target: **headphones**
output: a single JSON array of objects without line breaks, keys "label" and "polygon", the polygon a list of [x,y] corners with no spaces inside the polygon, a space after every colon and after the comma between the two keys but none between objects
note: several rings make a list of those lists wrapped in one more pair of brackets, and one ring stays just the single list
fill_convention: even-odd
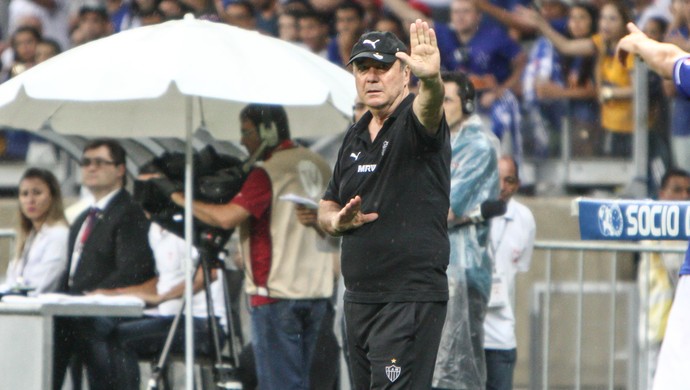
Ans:
[{"label": "headphones", "polygon": [[266,147],[271,148],[278,146],[279,142],[279,137],[277,128],[276,123],[270,110],[262,110],[262,122],[258,124],[258,131],[260,139],[266,144]]},{"label": "headphones", "polygon": [[475,98],[476,94],[475,89],[470,79],[463,73],[458,73],[458,93],[462,101],[462,111],[464,115],[468,115],[472,114],[475,110]]}]

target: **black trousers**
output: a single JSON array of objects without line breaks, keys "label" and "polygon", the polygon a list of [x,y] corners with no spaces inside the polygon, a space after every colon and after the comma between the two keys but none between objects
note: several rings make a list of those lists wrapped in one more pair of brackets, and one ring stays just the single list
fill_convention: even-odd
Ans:
[{"label": "black trousers", "polygon": [[446,314],[447,302],[395,302],[379,304],[366,304],[346,302],[344,308],[346,326],[347,344],[350,351],[350,366],[353,382],[351,387],[355,390],[382,389],[408,389],[421,390],[431,388],[436,357]]},{"label": "black trousers", "polygon": [[57,317],[55,321],[54,333],[53,376],[53,389],[61,390],[66,370],[72,357],[76,355],[82,363],[86,366],[89,388],[101,390],[118,390],[112,368],[114,356],[113,350],[114,342],[114,330],[117,324],[127,319],[110,317],[83,317],[79,318]]}]

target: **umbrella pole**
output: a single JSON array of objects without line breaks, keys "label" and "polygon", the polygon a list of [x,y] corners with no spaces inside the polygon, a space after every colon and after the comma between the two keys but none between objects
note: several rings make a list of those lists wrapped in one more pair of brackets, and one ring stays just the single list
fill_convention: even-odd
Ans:
[{"label": "umbrella pole", "polygon": [[188,390],[193,390],[194,368],[194,349],[193,326],[192,304],[193,294],[193,282],[192,277],[193,271],[192,256],[193,234],[193,212],[192,208],[193,194],[192,188],[193,178],[193,173],[192,158],[193,154],[192,141],[192,131],[193,101],[191,96],[186,96],[186,142],[185,155],[186,159],[185,168],[185,228],[186,259],[185,266],[185,301],[189,303],[185,307],[185,388]]}]

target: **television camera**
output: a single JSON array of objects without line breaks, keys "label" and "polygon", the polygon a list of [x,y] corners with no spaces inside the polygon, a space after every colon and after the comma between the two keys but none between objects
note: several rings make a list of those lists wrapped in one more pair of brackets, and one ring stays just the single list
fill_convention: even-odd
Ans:
[{"label": "television camera", "polygon": [[[159,177],[147,180],[135,180],[133,196],[151,216],[151,220],[171,232],[184,238],[184,209],[170,200],[171,193],[184,191],[185,155],[179,152],[166,152],[153,160],[145,166],[149,171],[159,173]],[[239,159],[232,156],[218,154],[212,146],[208,145],[199,152],[194,154],[192,164],[194,172],[193,199],[208,203],[223,204],[229,202],[239,191],[247,175],[248,167]],[[234,231],[214,227],[195,219],[193,245],[198,248],[222,250]]]}]

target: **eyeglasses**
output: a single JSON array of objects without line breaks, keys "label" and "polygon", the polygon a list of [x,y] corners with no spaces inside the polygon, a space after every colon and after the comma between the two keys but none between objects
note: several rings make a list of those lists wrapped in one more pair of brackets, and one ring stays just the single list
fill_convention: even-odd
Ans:
[{"label": "eyeglasses", "polygon": [[94,165],[98,168],[99,168],[105,165],[117,165],[117,163],[113,161],[109,161],[101,158],[91,158],[83,157],[79,163],[80,166],[85,168],[88,167],[93,164]]}]

